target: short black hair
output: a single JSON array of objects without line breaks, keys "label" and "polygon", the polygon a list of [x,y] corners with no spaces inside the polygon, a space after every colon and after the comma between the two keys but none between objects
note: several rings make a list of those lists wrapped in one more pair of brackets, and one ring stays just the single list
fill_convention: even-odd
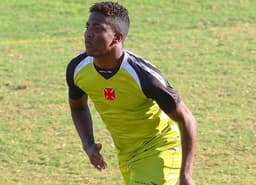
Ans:
[{"label": "short black hair", "polygon": [[130,22],[129,18],[128,11],[125,7],[121,5],[116,2],[108,1],[104,1],[106,2],[98,2],[93,5],[90,9],[90,13],[95,12],[101,13],[102,14],[107,17],[108,21],[108,22],[116,32],[122,32],[124,35],[124,39],[127,35],[129,30]]}]

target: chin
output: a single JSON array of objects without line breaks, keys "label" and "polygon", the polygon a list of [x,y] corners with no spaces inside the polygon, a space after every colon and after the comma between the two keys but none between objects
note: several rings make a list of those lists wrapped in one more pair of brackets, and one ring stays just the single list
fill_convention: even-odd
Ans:
[{"label": "chin", "polygon": [[92,54],[94,53],[87,49],[85,50],[88,57],[89,56],[95,56]]},{"label": "chin", "polygon": [[95,52],[87,51],[86,49],[86,52],[87,56],[96,57],[101,57],[105,55],[100,52]]},{"label": "chin", "polygon": [[86,55],[89,56],[93,56],[91,53],[86,50]]}]

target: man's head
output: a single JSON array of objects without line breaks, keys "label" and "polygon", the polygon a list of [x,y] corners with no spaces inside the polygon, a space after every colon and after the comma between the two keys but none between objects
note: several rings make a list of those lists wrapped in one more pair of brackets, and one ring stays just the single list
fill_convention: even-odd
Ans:
[{"label": "man's head", "polygon": [[117,3],[111,2],[100,2],[94,4],[90,9],[90,16],[87,22],[86,27],[87,29],[85,33],[85,42],[87,54],[93,56],[100,56],[105,54],[109,52],[117,46],[122,46],[123,43],[128,33],[129,27],[129,18],[127,9]]},{"label": "man's head", "polygon": [[117,3],[109,1],[110,2],[103,2],[95,3],[90,9],[90,13],[97,12],[103,15],[107,18],[107,21],[111,26],[115,32],[119,33],[123,33],[125,39],[126,35],[127,36],[129,28],[129,25],[130,23],[127,9],[121,5]]}]

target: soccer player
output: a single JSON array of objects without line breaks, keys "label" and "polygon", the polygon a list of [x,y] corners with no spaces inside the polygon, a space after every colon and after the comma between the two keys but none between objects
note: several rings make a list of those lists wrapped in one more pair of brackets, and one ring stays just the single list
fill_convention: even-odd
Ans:
[{"label": "soccer player", "polygon": [[196,122],[194,117],[179,95],[175,91],[156,67],[141,57],[123,48],[124,41],[128,33],[129,25],[128,10],[120,4],[113,2],[100,2],[94,4],[90,9],[90,16],[86,23],[85,40],[85,51],[72,59],[67,68],[66,78],[69,89],[69,102],[73,121],[82,143],[84,149],[91,163],[96,169],[101,170],[106,169],[106,163],[100,152],[102,145],[99,143],[95,143],[91,116],[88,104],[88,97],[92,100],[95,106],[111,135],[117,151],[119,166],[126,185],[171,185],[175,184],[188,185],[193,185],[192,174],[192,166],[196,144]]}]

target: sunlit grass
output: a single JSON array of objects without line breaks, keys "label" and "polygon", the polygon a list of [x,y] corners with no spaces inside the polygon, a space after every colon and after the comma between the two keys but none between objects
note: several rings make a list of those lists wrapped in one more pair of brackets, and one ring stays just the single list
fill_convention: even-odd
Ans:
[{"label": "sunlit grass", "polygon": [[[194,177],[198,184],[240,184],[255,184],[256,171],[255,129],[256,89],[256,57],[256,24],[255,1],[189,1],[185,0],[177,1],[133,1],[121,0],[128,7],[132,22],[130,31],[125,47],[139,54],[158,66],[174,87],[178,91],[194,113],[198,121],[198,148],[194,168]],[[100,173],[91,167],[86,156],[82,150],[80,142],[71,120],[67,100],[67,88],[65,82],[65,74],[66,66],[70,59],[83,50],[83,35],[84,23],[88,14],[88,8],[93,1],[24,1],[4,0],[0,7],[1,30],[0,35],[0,154],[0,184],[16,184],[20,185],[33,184],[84,184],[97,185],[102,184],[121,185],[122,181],[116,159],[114,146],[109,134],[91,104],[96,141],[103,143],[103,154],[108,164],[108,169]]]}]

